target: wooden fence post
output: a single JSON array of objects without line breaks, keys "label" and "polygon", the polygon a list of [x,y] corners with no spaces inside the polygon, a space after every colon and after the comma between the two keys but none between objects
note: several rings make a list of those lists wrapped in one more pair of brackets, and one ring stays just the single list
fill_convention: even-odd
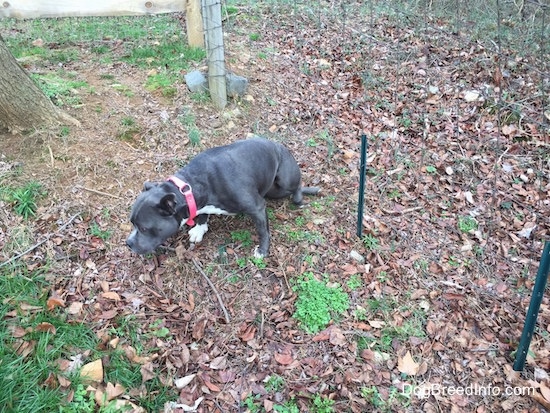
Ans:
[{"label": "wooden fence post", "polygon": [[209,89],[212,100],[219,109],[223,109],[227,103],[226,78],[226,73],[224,59],[223,33],[221,15],[221,0],[203,0],[203,18],[206,40],[206,45],[208,61],[208,75]]},{"label": "wooden fence post", "polygon": [[201,11],[201,0],[186,0],[186,15],[187,29],[188,45],[193,47],[197,47],[204,48],[205,46],[202,14]]}]

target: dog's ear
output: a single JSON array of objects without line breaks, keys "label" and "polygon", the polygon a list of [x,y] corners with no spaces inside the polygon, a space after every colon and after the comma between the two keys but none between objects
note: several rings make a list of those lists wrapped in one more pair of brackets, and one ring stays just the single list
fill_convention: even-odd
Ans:
[{"label": "dog's ear", "polygon": [[144,182],[143,191],[147,191],[156,186],[158,186],[158,183],[152,182]]},{"label": "dog's ear", "polygon": [[177,203],[175,194],[171,193],[169,193],[164,196],[160,201],[158,205],[158,206],[162,213],[166,215],[174,215],[176,212],[176,207]]}]

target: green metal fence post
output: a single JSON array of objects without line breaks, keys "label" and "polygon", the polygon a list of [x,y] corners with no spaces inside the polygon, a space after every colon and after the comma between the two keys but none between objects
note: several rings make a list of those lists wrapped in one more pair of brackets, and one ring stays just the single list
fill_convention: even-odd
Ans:
[{"label": "green metal fence post", "polygon": [[516,355],[516,358],[513,366],[513,370],[518,371],[522,371],[524,367],[531,340],[532,338],[543,295],[547,282],[550,266],[550,241],[546,241],[540,263],[531,298],[520,341]]}]

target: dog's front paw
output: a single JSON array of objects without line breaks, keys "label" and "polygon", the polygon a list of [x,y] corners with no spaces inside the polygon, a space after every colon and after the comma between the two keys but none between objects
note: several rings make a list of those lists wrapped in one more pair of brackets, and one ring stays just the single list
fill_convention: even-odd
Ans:
[{"label": "dog's front paw", "polygon": [[262,252],[259,247],[260,246],[256,246],[253,253],[254,257],[254,258],[261,259],[266,257],[267,255],[267,253]]},{"label": "dog's front paw", "polygon": [[189,237],[189,239],[191,243],[197,243],[202,241],[204,235],[208,230],[208,226],[205,222],[205,224],[198,224],[196,225],[188,231]]}]

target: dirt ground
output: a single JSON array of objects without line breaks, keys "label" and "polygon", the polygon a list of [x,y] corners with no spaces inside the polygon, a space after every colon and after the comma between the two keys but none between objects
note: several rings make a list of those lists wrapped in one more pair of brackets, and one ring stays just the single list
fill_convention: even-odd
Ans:
[{"label": "dirt ground", "polygon": [[[74,318],[96,324],[98,333],[109,339],[109,328],[131,314],[147,325],[159,319],[172,332],[170,339],[152,339],[146,344],[155,350],[154,366],[170,386],[173,379],[197,372],[197,382],[181,390],[180,401],[191,405],[201,396],[206,397],[197,411],[246,411],[243,401],[252,393],[268,412],[275,403],[295,397],[303,412],[317,393],[336,400],[335,411],[503,411],[526,412],[545,411],[531,396],[455,395],[392,401],[392,392],[407,385],[535,387],[543,402],[550,370],[550,319],[549,294],[544,298],[526,374],[518,380],[511,377],[512,351],[517,347],[544,239],[549,239],[550,171],[548,129],[529,121],[497,139],[496,117],[480,103],[464,100],[464,91],[487,82],[490,70],[473,75],[469,68],[484,61],[475,46],[466,42],[454,49],[442,40],[426,51],[422,42],[384,20],[376,28],[376,42],[357,26],[341,28],[326,21],[326,30],[335,36],[319,36],[317,30],[285,20],[272,25],[242,20],[263,35],[253,43],[239,24],[226,34],[229,69],[251,80],[247,97],[231,101],[223,112],[192,98],[182,79],[172,100],[145,90],[147,71],[119,62],[104,65],[83,49],[82,59],[62,65],[93,88],[83,93],[81,106],[62,108],[82,123],[62,137],[56,131],[38,131],[23,135],[0,135],[0,153],[6,165],[23,164],[13,184],[37,180],[48,189],[34,221],[24,221],[5,207],[0,216],[1,260],[5,260],[47,237],[47,241],[21,258],[30,269],[49,263],[48,278],[70,308],[72,302],[82,303],[82,310]],[[137,257],[124,244],[130,230],[129,209],[146,180],[162,180],[204,149],[247,137],[256,133],[286,143],[300,164],[305,184],[323,187],[316,208],[292,209],[288,201],[272,202],[272,248],[264,269],[238,259],[249,257],[252,249],[231,238],[233,230],[253,230],[251,220],[241,217],[212,217],[205,240],[191,249],[184,231],[155,256]],[[291,281],[308,270],[344,287],[352,299],[349,312],[319,335],[307,335],[292,316],[296,298]],[[383,297],[394,303],[382,322],[397,328],[421,310],[425,316],[422,335],[394,338],[385,353],[373,345],[361,348],[362,338],[380,340],[382,313],[369,309],[369,300]],[[369,162],[364,219],[365,234],[379,240],[373,249],[356,236],[360,133],[369,135]],[[193,113],[201,137],[199,145],[192,145],[179,115]],[[401,36],[401,47],[414,57],[395,64],[388,60],[391,39]],[[264,378],[276,374],[287,382],[280,395],[266,392]],[[458,229],[459,216],[475,216],[479,229],[465,234]],[[121,139],[124,117],[136,119],[136,133]],[[365,71],[388,76],[387,84],[366,83]],[[385,402],[377,406],[364,390],[375,386]],[[423,95],[418,83],[437,85],[435,96]],[[111,233],[105,241],[89,231],[93,225]],[[353,291],[346,283],[358,273],[362,288]],[[21,231],[32,234],[32,242],[14,243]],[[462,73],[468,85],[458,92],[453,85]],[[520,60],[514,76],[530,77]],[[364,264],[349,256],[354,250],[365,258]],[[407,351],[415,358],[407,376]],[[443,107],[460,109],[457,114],[436,110]],[[395,120],[407,114],[413,126]],[[291,238],[291,231],[315,235]],[[218,298],[201,272],[215,284]],[[257,57],[260,50],[270,50],[266,58]],[[458,55],[464,59],[458,67],[452,62]],[[358,309],[367,309],[367,316],[358,318]],[[116,82],[132,92],[122,94]],[[231,318],[227,323],[220,300]],[[119,293],[116,301],[107,292]]]}]

